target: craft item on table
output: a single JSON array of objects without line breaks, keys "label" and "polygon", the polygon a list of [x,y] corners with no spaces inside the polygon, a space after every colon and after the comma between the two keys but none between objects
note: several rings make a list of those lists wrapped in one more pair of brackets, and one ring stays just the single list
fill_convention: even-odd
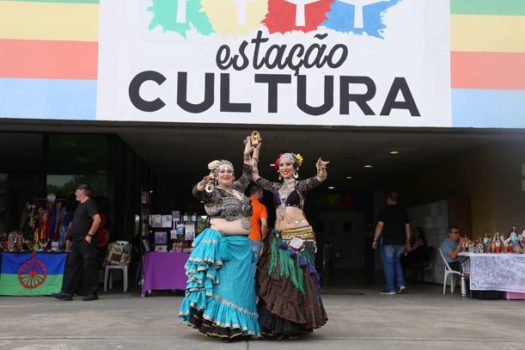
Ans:
[{"label": "craft item on table", "polygon": [[155,248],[155,252],[166,252],[168,251],[167,246],[168,245],[156,245]]},{"label": "craft item on table", "polygon": [[175,228],[174,230],[170,230],[170,239],[174,240],[178,238],[177,237],[178,232]]},{"label": "craft item on table", "polygon": [[162,227],[165,228],[172,228],[173,224],[172,217],[172,215],[162,215]]},{"label": "craft item on table", "polygon": [[180,220],[180,211],[172,211],[172,216],[173,222],[179,222]]},{"label": "craft item on table", "polygon": [[39,231],[39,237],[41,241],[45,241],[49,239],[49,233],[50,225],[49,216],[50,212],[49,210],[44,208],[40,208],[39,212],[40,216]]},{"label": "craft item on table", "polygon": [[168,233],[165,231],[159,231],[154,233],[154,241],[155,245],[166,245],[168,242]]},{"label": "craft item on table", "polygon": [[8,234],[8,251],[12,252],[15,251],[21,251],[23,248],[23,235],[17,231],[13,231]]},{"label": "craft item on table", "polygon": [[176,231],[177,229],[177,234],[176,239],[179,240],[183,240],[185,236],[185,225],[183,224],[177,224]]},{"label": "craft item on table", "polygon": [[162,226],[162,216],[157,214],[153,215],[150,215],[149,219],[150,221],[149,223],[151,227],[157,228],[161,228]]},{"label": "craft item on table", "polygon": [[184,242],[182,241],[174,241],[172,245],[172,251],[175,252],[182,252],[184,247]]},{"label": "craft item on table", "polygon": [[184,230],[184,239],[187,241],[193,241],[195,238],[195,225],[193,224],[186,224]]}]

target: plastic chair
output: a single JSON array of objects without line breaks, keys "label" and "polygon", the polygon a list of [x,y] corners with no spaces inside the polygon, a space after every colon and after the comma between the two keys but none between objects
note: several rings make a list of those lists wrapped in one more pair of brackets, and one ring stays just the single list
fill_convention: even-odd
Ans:
[{"label": "plastic chair", "polygon": [[109,289],[112,289],[112,270],[122,270],[123,289],[125,293],[128,288],[128,270],[129,260],[124,257],[130,258],[131,250],[131,245],[126,241],[118,241],[111,244],[108,248],[108,252],[105,260],[106,264],[105,266],[104,281],[104,291],[108,291],[108,283],[109,285]]},{"label": "plastic chair", "polygon": [[[456,271],[451,268],[444,255],[442,251],[438,248],[441,257],[444,263],[445,267],[444,275],[443,288],[443,295],[447,294],[446,293],[447,278],[450,274],[451,280],[450,286],[451,294],[455,293],[454,292],[455,288],[455,275],[458,275],[461,279],[461,284],[463,287],[464,283],[464,276],[462,272]],[[463,292],[462,290],[462,294],[463,296]]]},{"label": "plastic chair", "polygon": [[112,278],[111,276],[112,270],[120,270],[122,271],[123,279],[123,291],[127,293],[128,285],[128,266],[126,265],[106,265],[105,267],[104,282],[104,291],[108,291],[108,280],[109,282],[109,289],[112,289]]}]

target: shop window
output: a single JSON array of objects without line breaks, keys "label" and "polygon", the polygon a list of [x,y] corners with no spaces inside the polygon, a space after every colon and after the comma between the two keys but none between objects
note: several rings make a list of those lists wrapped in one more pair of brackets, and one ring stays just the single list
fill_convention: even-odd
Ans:
[{"label": "shop window", "polygon": [[87,183],[91,185],[93,192],[96,196],[103,196],[106,194],[108,186],[108,180],[107,176],[91,175],[67,175],[49,174],[47,177],[47,193],[54,193],[58,196],[65,197],[71,194],[75,191],[77,185],[83,183]]},{"label": "shop window", "polygon": [[48,142],[48,152],[47,191],[56,193],[58,195],[66,195],[72,192],[77,184],[82,183],[90,183],[96,196],[107,196],[108,192],[108,180],[109,138],[105,135],[61,134],[50,134]]}]

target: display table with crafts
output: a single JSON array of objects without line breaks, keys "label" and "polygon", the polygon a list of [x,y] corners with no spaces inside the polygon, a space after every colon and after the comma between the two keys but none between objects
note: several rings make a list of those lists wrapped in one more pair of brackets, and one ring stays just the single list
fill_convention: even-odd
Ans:
[{"label": "display table with crafts", "polygon": [[0,295],[22,296],[47,295],[60,292],[62,285],[63,275],[68,254],[64,252],[2,252],[0,263],[1,267],[0,282]]},{"label": "display table with crafts", "polygon": [[475,253],[463,252],[458,255],[465,257],[469,257],[470,286],[471,290],[488,291],[502,291],[514,297],[508,299],[519,299],[520,294],[525,300],[525,254],[515,254],[501,253],[497,254],[485,253]]},{"label": "display table with crafts", "polygon": [[142,297],[154,290],[185,290],[187,276],[186,278],[184,266],[189,257],[190,253],[174,252],[146,252],[143,257],[142,276],[143,280],[141,292]]}]

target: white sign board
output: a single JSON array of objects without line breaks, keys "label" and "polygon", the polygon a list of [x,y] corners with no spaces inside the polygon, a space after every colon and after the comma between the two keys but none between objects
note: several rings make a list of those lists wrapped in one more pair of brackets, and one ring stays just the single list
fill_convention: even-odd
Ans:
[{"label": "white sign board", "polygon": [[97,120],[110,120],[258,124],[405,126],[433,126],[446,127],[451,125],[449,19],[449,1],[435,0],[189,0],[100,0],[99,71],[97,93]]}]

